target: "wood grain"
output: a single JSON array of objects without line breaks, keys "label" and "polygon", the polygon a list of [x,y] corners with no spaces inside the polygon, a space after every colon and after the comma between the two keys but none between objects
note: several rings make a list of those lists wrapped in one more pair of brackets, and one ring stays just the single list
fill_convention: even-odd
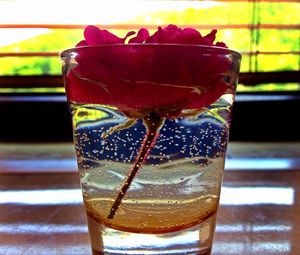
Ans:
[{"label": "wood grain", "polygon": [[[12,255],[55,254],[82,255],[91,254],[84,210],[81,198],[78,174],[73,171],[49,171],[29,171],[7,171],[10,169],[2,169],[0,163],[0,255]],[[271,169],[226,169],[213,250],[213,255],[228,255],[232,254],[255,255],[293,255],[300,254],[300,165],[293,165],[293,168]],[[27,168],[25,154],[30,158],[35,154],[41,156],[48,154],[51,159],[60,161],[63,156],[72,158],[70,147],[65,145],[60,146],[61,154],[55,154],[55,147],[45,146],[44,150],[32,149],[32,153],[21,153],[20,148],[27,148],[26,146],[13,149],[11,145],[7,145],[7,151],[2,143],[0,161],[4,160],[3,155],[7,158],[18,158],[17,155],[22,155],[24,167]],[[284,153],[276,149],[272,152],[272,146],[258,144],[256,148],[264,148],[264,154],[271,158],[275,158],[277,154]],[[290,152],[276,158],[286,160],[289,156],[294,159],[299,156],[299,147],[294,144],[290,146]],[[231,158],[243,157],[242,151],[233,146],[229,152]],[[240,146],[255,159],[255,144]],[[273,147],[279,149],[279,145]],[[10,155],[4,152],[10,151]],[[28,160],[28,165],[32,161]]]}]

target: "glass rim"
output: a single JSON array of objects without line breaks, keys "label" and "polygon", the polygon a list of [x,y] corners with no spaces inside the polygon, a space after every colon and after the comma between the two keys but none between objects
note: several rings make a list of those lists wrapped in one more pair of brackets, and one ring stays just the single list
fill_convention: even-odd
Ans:
[{"label": "glass rim", "polygon": [[60,58],[63,59],[68,54],[73,52],[77,50],[93,48],[102,48],[113,47],[117,46],[120,47],[120,46],[128,48],[129,47],[138,47],[136,46],[149,47],[153,46],[160,47],[165,47],[169,46],[174,47],[191,47],[203,49],[212,50],[218,51],[222,53],[229,53],[240,59],[242,58],[242,57],[241,53],[231,49],[217,46],[199,45],[195,44],[186,44],[166,43],[132,43],[128,44],[119,43],[115,44],[108,44],[94,45],[80,46],[69,48],[62,50],[59,54]]}]

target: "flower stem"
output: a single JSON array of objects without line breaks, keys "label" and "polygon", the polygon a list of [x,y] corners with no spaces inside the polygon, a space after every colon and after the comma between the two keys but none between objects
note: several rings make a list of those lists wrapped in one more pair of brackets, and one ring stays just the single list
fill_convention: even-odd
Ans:
[{"label": "flower stem", "polygon": [[130,186],[134,178],[140,169],[141,169],[142,165],[154,144],[159,133],[159,131],[165,121],[158,114],[154,113],[149,113],[143,120],[144,124],[146,127],[147,132],[144,139],[134,163],[129,173],[124,181],[120,190],[117,195],[111,208],[108,215],[108,219],[113,219],[114,216],[122,201],[122,200]]}]

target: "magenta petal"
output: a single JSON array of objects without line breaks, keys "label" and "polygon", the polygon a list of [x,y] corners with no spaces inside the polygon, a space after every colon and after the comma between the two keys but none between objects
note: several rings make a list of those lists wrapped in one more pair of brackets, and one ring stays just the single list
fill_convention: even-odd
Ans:
[{"label": "magenta petal", "polygon": [[88,45],[95,45],[108,44],[123,43],[123,39],[120,38],[106,30],[100,30],[98,27],[90,25],[86,27],[84,32],[84,36]]},{"label": "magenta petal", "polygon": [[158,43],[159,41],[159,34],[157,30],[153,35],[149,36],[145,41],[145,43]]},{"label": "magenta petal", "polygon": [[100,30],[101,34],[104,39],[104,44],[113,44],[122,43],[124,42],[122,38],[120,38],[117,36],[106,30]]},{"label": "magenta petal", "polygon": [[[214,46],[214,42],[216,37],[217,30],[212,30],[210,33],[203,37],[201,35],[196,29],[192,28],[188,28],[182,29],[172,23],[165,28],[159,27],[155,33],[150,36],[148,30],[142,27],[138,32],[136,36],[128,40],[128,43],[165,43],[194,44],[201,45]],[[90,25],[85,28],[84,34],[85,40],[79,42],[76,46],[96,45],[111,44],[122,44],[126,43],[127,38],[135,34],[135,32],[133,31],[128,32],[124,38],[120,38],[112,33],[106,30],[102,30],[95,26]],[[215,46],[224,47],[228,48],[225,43],[218,42]]]},{"label": "magenta petal", "polygon": [[160,26],[159,25],[157,32],[153,35],[157,35],[158,39],[163,37],[164,33],[164,29]]},{"label": "magenta petal", "polygon": [[215,30],[213,30],[208,34],[205,36],[204,37],[205,39],[209,41],[209,43],[213,44],[214,41],[216,36],[217,30],[213,29]]},{"label": "magenta petal", "polygon": [[169,26],[163,29],[160,27],[158,27],[158,31],[153,35],[153,37],[157,36],[157,42],[160,43],[180,43],[180,35],[182,31],[177,26],[173,25],[169,25]]},{"label": "magenta petal", "polygon": [[131,36],[135,34],[137,32],[133,31],[129,31],[123,39],[124,44],[126,40],[126,39]]},{"label": "magenta petal", "polygon": [[138,32],[137,36],[129,40],[129,43],[142,43],[146,41],[149,37],[149,33],[147,29],[143,28],[141,28]]},{"label": "magenta petal", "polygon": [[104,43],[104,39],[103,34],[102,34],[100,29],[99,28],[95,26],[90,25],[86,27],[84,31],[84,36],[86,40],[88,46],[89,45],[97,45],[102,44]]},{"label": "magenta petal", "polygon": [[87,40],[82,40],[78,43],[77,43],[75,47],[83,46],[87,46],[88,45],[86,41]]},{"label": "magenta petal", "polygon": [[157,31],[151,36],[148,37],[145,42],[148,43],[161,43],[163,40],[163,36],[164,32],[162,28],[159,26]]},{"label": "magenta petal", "polygon": [[181,32],[179,41],[180,43],[193,44],[199,44],[201,42],[201,38],[202,38],[200,33],[196,30],[192,28],[186,28]]},{"label": "magenta petal", "polygon": [[165,31],[172,30],[177,31],[181,31],[181,29],[177,26],[173,24],[169,24],[168,26],[164,28]]},{"label": "magenta petal", "polygon": [[228,48],[226,44],[223,42],[218,42],[214,45],[220,47]]}]

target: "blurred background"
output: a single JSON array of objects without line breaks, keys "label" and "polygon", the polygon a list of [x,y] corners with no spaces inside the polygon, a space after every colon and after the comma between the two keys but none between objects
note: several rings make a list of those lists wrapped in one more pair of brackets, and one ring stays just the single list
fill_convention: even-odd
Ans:
[{"label": "blurred background", "polygon": [[[236,0],[190,1],[186,0],[156,1],[129,0],[117,1],[62,1],[0,0],[0,93],[2,106],[0,112],[7,120],[0,130],[0,140],[22,139],[26,140],[55,139],[70,139],[70,123],[68,117],[61,73],[61,63],[58,56],[60,51],[75,46],[83,37],[83,30],[86,25],[93,24],[103,29],[108,29],[122,37],[130,30],[138,30],[141,26],[153,31],[158,27],[172,23],[182,27],[195,27],[204,35],[212,29],[218,29],[217,40],[226,42],[229,47],[243,54],[235,115],[239,122],[234,121],[231,138],[241,140],[268,140],[277,139],[284,140],[299,139],[294,113],[299,108],[300,74],[300,4],[298,0]],[[40,135],[41,126],[48,132]],[[27,123],[26,127],[18,125],[19,121]],[[292,124],[286,129],[288,123]]]},{"label": "blurred background", "polygon": [[[69,1],[11,1],[0,1],[0,51],[1,57],[0,72],[1,76],[30,75],[60,75],[60,61],[58,61],[58,53],[64,49],[72,47],[83,38],[83,29],[85,25],[94,24],[103,29],[108,29],[121,36],[125,36],[128,30],[136,30],[141,27],[145,27],[151,30],[156,30],[158,26],[163,26],[171,23],[184,27],[195,27],[204,35],[212,29],[218,29],[217,40],[226,42],[229,47],[242,53],[243,57],[241,72],[300,71],[300,26],[299,22],[300,4],[298,0],[265,0],[261,1],[251,0],[187,1],[183,0],[163,1],[134,1],[130,0],[116,1],[85,1],[85,3]],[[299,83],[292,82],[276,83],[275,81],[264,85],[260,84],[251,90],[299,90]],[[38,92],[61,91],[61,89],[45,87]],[[239,92],[251,89],[240,84]],[[17,91],[2,88],[0,92]],[[32,91],[29,87],[26,91]]]}]

